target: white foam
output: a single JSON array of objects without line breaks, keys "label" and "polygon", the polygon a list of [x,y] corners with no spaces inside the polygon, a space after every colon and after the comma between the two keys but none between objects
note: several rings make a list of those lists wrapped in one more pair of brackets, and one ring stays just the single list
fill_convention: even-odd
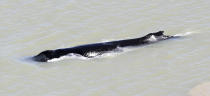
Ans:
[{"label": "white foam", "polygon": [[175,36],[185,36],[190,35],[197,32],[184,32],[186,33],[182,33],[174,35]]},{"label": "white foam", "polygon": [[66,59],[71,59],[69,58],[73,59],[75,58],[85,60],[89,59],[85,57],[78,54],[77,54],[72,53],[67,55],[63,56],[60,56],[62,57],[52,59],[47,61],[48,62],[55,62],[60,61]]},{"label": "white foam", "polygon": [[[128,51],[132,49],[128,48],[124,48],[118,47],[118,48],[112,51],[109,51],[105,53],[100,55],[100,53],[98,52],[91,52],[86,55],[89,55],[91,57],[91,56],[95,58],[104,58],[111,57],[111,58],[117,55],[123,51],[127,52]],[[88,60],[93,59],[93,58],[84,57],[84,56],[77,54],[72,53],[61,57],[52,59],[47,61],[48,62],[55,62],[66,59],[73,59]]]},{"label": "white foam", "polygon": [[87,56],[94,57],[100,54],[99,52],[90,52],[86,54],[89,55]]},{"label": "white foam", "polygon": [[48,62],[54,62],[59,61],[70,57],[68,56],[63,56],[61,57],[52,59],[47,61]]},{"label": "white foam", "polygon": [[117,55],[117,52],[111,51],[106,53],[105,53],[101,55],[94,57],[95,58],[102,58],[109,57],[113,57]]},{"label": "white foam", "polygon": [[151,35],[149,39],[146,40],[153,42],[157,41],[157,39],[153,34],[152,37]]}]

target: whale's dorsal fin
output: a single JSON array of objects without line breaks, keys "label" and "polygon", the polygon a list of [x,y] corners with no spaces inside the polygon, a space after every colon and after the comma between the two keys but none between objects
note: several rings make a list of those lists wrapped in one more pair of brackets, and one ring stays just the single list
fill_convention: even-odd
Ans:
[{"label": "whale's dorsal fin", "polygon": [[151,33],[147,34],[146,37],[150,38],[152,36],[162,36],[164,32],[165,31],[157,31],[159,32]]},{"label": "whale's dorsal fin", "polygon": [[162,36],[164,32],[165,31],[159,31],[155,33],[153,33],[153,35],[158,36]]},{"label": "whale's dorsal fin", "polygon": [[148,41],[153,42],[158,40],[158,37],[165,35],[164,34],[163,35],[164,31],[157,31],[159,32],[150,33],[145,36],[146,37],[145,40]]}]

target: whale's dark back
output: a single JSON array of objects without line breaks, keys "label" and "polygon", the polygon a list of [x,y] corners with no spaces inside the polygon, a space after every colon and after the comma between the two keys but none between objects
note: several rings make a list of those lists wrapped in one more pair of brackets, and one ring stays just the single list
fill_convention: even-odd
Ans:
[{"label": "whale's dark back", "polygon": [[54,58],[58,58],[62,56],[66,55],[70,53],[78,54],[87,57],[91,57],[93,56],[89,56],[88,53],[93,52],[105,53],[105,52],[114,50],[115,49],[118,47],[119,47],[137,46],[150,43],[152,41],[148,40],[152,37],[158,39],[155,41],[159,41],[171,38],[175,36],[167,36],[163,34],[165,32],[163,31],[158,31],[160,32],[150,33],[143,37],[139,38],[130,39],[114,41],[108,42],[98,43],[83,45],[70,48],[59,49],[55,50],[48,50],[44,51],[39,54],[35,56],[34,55],[34,60],[37,61],[41,62],[45,62]]}]

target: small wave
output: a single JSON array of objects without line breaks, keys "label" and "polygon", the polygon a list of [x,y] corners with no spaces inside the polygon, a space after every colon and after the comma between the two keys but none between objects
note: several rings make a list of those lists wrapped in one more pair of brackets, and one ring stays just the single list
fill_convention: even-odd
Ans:
[{"label": "small wave", "polygon": [[85,60],[89,60],[94,58],[98,58],[111,57],[115,56],[117,52],[107,52],[105,53],[100,55],[96,55],[96,56],[94,55],[98,53],[87,53],[89,54],[94,57],[92,58],[84,57],[84,56],[77,54],[71,53],[70,55],[62,56],[61,57],[52,59],[47,61],[48,62],[55,62],[60,61],[66,59],[76,59]]},{"label": "small wave", "polygon": [[103,54],[101,54],[98,52],[91,52],[87,54],[91,57],[94,57],[92,58],[84,57],[84,56],[77,54],[72,53],[64,56],[58,57],[60,58],[56,58],[46,61],[49,62],[55,62],[60,61],[66,59],[75,59],[86,60],[90,60],[94,58],[107,58],[116,56],[118,54],[122,53],[123,50],[123,52],[126,51],[124,52],[131,50],[130,48],[122,48],[118,47],[118,48],[112,51],[107,52]]},{"label": "small wave", "polygon": [[78,59],[85,60],[89,59],[89,58],[82,56],[78,54],[70,53],[72,54],[69,54],[65,56],[60,56],[62,57],[52,59],[47,61],[48,62],[55,62],[60,61],[66,59]]},{"label": "small wave", "polygon": [[186,33],[182,33],[174,35],[175,36],[187,36],[198,32],[184,32]]},{"label": "small wave", "polygon": [[63,56],[61,57],[52,59],[47,61],[48,62],[54,62],[59,61],[70,57],[68,56]]}]

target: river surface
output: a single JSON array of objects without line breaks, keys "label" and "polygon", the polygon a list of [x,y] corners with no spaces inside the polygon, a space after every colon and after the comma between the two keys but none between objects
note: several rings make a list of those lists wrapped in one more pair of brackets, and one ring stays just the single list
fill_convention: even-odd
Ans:
[{"label": "river surface", "polygon": [[[210,0],[1,0],[0,3],[0,95],[3,96],[188,96],[191,89],[200,84],[210,81],[210,5]],[[106,56],[92,59],[85,59],[77,57],[68,58],[58,61],[43,63],[39,63],[28,60],[31,56],[36,55],[42,51],[49,49],[54,49],[70,47],[85,44],[108,41],[140,37],[152,32],[156,32],[163,29],[167,35],[181,35],[182,38],[164,41],[149,45],[136,48],[127,48],[125,52],[115,53],[110,53]]]}]

